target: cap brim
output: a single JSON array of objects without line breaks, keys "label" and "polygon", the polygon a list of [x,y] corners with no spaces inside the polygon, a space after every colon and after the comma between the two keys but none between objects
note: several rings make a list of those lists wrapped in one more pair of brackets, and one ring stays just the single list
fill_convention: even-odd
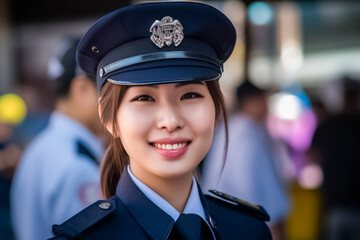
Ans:
[{"label": "cap brim", "polygon": [[[176,60],[165,60],[156,62],[141,64],[116,72],[107,77],[107,81],[120,85],[139,85],[158,84],[188,81],[196,81],[217,79],[221,77],[221,73],[218,68],[211,63],[200,61],[178,59]],[[103,86],[98,86],[100,90]]]},{"label": "cap brim", "polygon": [[218,79],[221,75],[215,70],[209,68],[201,67],[193,67],[187,66],[185,67],[167,67],[166,70],[159,68],[146,69],[134,71],[127,72],[114,75],[110,78],[107,79],[107,81],[117,84],[122,85],[139,85],[160,84],[177,82],[188,81],[192,81],[211,80]]}]

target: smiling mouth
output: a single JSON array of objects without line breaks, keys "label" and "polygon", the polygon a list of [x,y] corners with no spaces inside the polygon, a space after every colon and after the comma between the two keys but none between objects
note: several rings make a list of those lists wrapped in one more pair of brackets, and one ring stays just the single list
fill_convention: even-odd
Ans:
[{"label": "smiling mouth", "polygon": [[154,143],[149,143],[153,146],[159,149],[168,150],[175,150],[179,149],[184,148],[190,144],[192,142],[190,141],[187,142],[171,144]]}]

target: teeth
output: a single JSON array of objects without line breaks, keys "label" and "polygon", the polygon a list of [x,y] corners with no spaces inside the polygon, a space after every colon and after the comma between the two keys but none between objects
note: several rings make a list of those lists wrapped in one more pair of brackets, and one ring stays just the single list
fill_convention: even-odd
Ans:
[{"label": "teeth", "polygon": [[154,145],[155,147],[167,150],[174,150],[182,148],[186,146],[188,144],[186,143],[170,144],[159,144],[155,143]]}]

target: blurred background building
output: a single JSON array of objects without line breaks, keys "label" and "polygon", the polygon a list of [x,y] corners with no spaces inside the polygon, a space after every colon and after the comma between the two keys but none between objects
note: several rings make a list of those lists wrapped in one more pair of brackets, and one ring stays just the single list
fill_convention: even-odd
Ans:
[{"label": "blurred background building", "polygon": [[[272,89],[272,93],[269,99],[269,110],[268,125],[273,137],[285,143],[291,160],[284,164],[284,176],[289,183],[292,202],[292,211],[287,221],[287,231],[290,240],[304,240],[321,239],[323,235],[324,211],[321,198],[321,191],[323,175],[320,166],[310,161],[307,154],[316,127],[330,115],[339,112],[343,102],[343,85],[339,79],[345,75],[360,80],[360,1],[332,1],[328,0],[300,1],[275,1],[225,0],[223,1],[203,1],[220,9],[231,19],[237,30],[237,44],[233,54],[225,66],[226,70],[221,83],[229,109],[232,109],[234,88],[245,79],[249,79],[260,88]],[[120,1],[106,0],[99,1],[87,0],[64,0],[40,1],[0,0],[0,123],[7,127],[0,128],[0,176],[7,181],[0,190],[6,192],[11,176],[11,171],[16,165],[16,153],[9,156],[5,155],[5,150],[12,145],[22,149],[46,125],[48,115],[53,107],[54,95],[47,82],[47,65],[54,46],[66,36],[80,36],[91,26],[95,19],[111,11],[134,2],[125,0]],[[3,97],[10,93],[20,97],[19,101],[4,101]],[[1,194],[5,200],[0,201],[2,211],[7,212],[7,195]]]}]

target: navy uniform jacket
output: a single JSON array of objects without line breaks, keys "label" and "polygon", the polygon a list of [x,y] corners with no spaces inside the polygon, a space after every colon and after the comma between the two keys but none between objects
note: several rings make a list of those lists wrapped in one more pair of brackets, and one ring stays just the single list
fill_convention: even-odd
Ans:
[{"label": "navy uniform jacket", "polygon": [[[123,171],[118,187],[116,195],[104,201],[99,201],[93,204],[65,222],[61,225],[53,225],[54,239],[119,239],[147,239],[166,240],[174,224],[174,220],[144,195],[131,179],[127,171]],[[250,205],[244,202],[240,203],[238,199],[230,199],[233,197],[216,192],[215,193],[228,200],[225,200],[205,195],[200,192],[200,197],[205,210],[206,216],[215,234],[217,239],[265,240],[272,239],[270,232],[263,220],[270,220],[265,211],[260,207]]]}]

